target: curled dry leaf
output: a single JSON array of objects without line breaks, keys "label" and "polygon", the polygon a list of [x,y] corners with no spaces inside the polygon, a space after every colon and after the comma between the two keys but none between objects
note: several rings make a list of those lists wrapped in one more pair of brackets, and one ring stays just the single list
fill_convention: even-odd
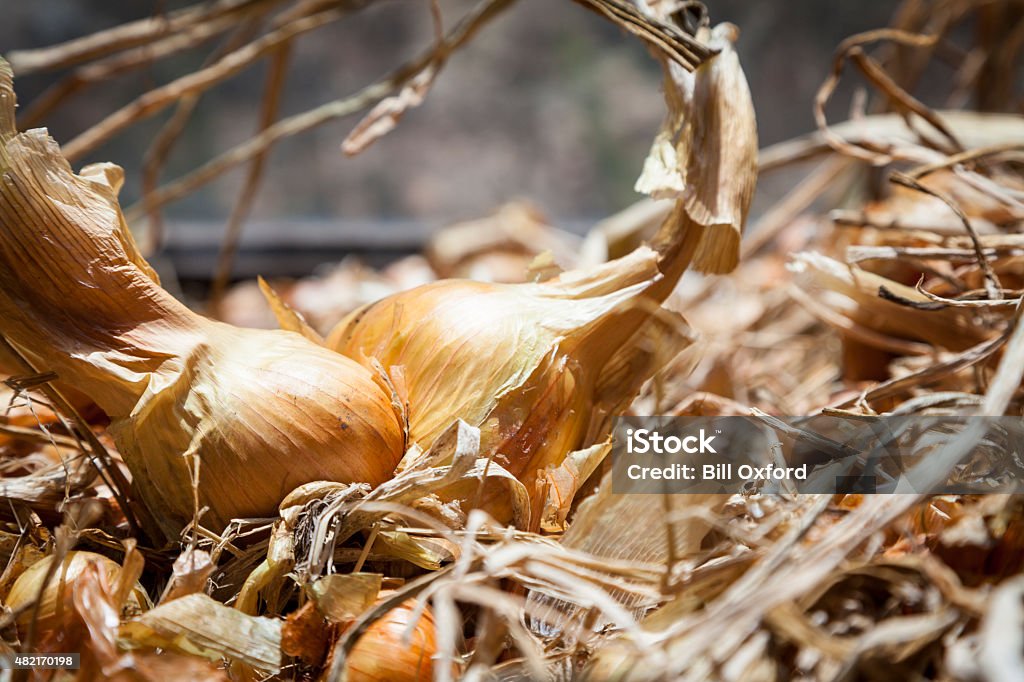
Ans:
[{"label": "curled dry leaf", "polygon": [[24,476],[6,476],[0,479],[0,499],[8,503],[23,503],[44,513],[50,512],[65,499],[67,495],[80,493],[91,485],[96,478],[96,469],[84,456],[73,455],[67,450],[54,448],[59,454],[68,458],[53,464],[45,465]]},{"label": "curled dry leaf", "polygon": [[661,131],[655,140],[635,189],[658,199],[674,199],[677,203],[662,229],[678,233],[686,229],[700,232],[692,264],[699,271],[718,273],[730,272],[738,263],[740,237],[753,196],[757,175],[757,132],[753,106],[748,86],[733,45],[738,33],[736,26],[721,24],[712,31],[702,30],[697,37],[719,53],[690,73],[662,56],[668,115]]},{"label": "curled dry leaf", "polygon": [[548,469],[541,475],[548,487],[540,526],[550,533],[564,530],[566,518],[578,490],[597,469],[600,464],[611,450],[611,442],[607,441],[588,448],[570,453],[560,465]]},{"label": "curled dry leaf", "polygon": [[173,565],[171,577],[160,600],[162,604],[187,595],[205,591],[209,579],[216,567],[209,553],[203,550],[189,548],[176,558]]},{"label": "curled dry leaf", "polygon": [[134,245],[115,197],[123,179],[120,169],[109,164],[89,166],[76,176],[44,130],[16,133],[10,67],[0,62],[0,224],[0,332],[39,368],[56,371],[61,379],[86,392],[112,418],[111,429],[139,494],[152,511],[158,527],[149,530],[173,538],[195,513],[193,489],[198,486],[198,507],[208,509],[202,523],[220,530],[234,517],[272,516],[284,492],[309,481],[326,479],[378,483],[388,478],[404,449],[403,423],[392,404],[390,390],[371,372],[352,361],[289,332],[240,329],[197,316],[163,290]]},{"label": "curled dry leaf", "polygon": [[315,667],[320,666],[326,657],[330,630],[327,622],[311,600],[288,615],[282,627],[282,654],[297,658],[307,665]]},{"label": "curled dry leaf", "polygon": [[884,290],[904,301],[929,304],[930,300],[914,288],[898,283],[854,265],[846,265],[821,254],[806,252],[794,255],[789,268],[796,273],[795,283],[823,305],[858,324],[886,337],[905,340],[924,341],[949,350],[963,350],[983,341],[991,335],[983,328],[975,323],[973,310],[965,308],[947,308],[939,310],[919,310],[880,296],[880,291]]},{"label": "curled dry leaf", "polygon": [[345,623],[356,619],[375,603],[380,592],[383,578],[382,574],[362,573],[336,574],[324,576],[310,584],[307,589],[318,610],[328,620],[335,623]]}]

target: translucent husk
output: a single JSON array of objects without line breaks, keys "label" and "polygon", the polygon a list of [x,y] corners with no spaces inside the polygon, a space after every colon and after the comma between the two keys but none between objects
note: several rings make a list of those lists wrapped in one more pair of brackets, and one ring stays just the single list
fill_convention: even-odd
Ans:
[{"label": "translucent husk", "polygon": [[56,371],[61,380],[88,394],[112,418],[111,429],[140,495],[170,539],[205,506],[202,524],[220,530],[234,517],[273,516],[283,494],[303,483],[321,479],[378,483],[388,478],[404,450],[404,425],[386,383],[372,371],[291,332],[242,329],[200,318],[170,296],[138,253],[115,198],[123,177],[119,168],[109,164],[92,165],[76,176],[44,130],[15,133],[13,80],[8,65],[0,64],[0,331],[39,371]]}]

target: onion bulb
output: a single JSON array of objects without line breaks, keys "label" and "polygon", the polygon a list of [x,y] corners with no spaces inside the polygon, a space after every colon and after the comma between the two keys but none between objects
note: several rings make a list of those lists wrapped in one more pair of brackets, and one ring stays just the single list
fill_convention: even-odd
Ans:
[{"label": "onion bulb", "polygon": [[88,166],[76,175],[45,130],[15,131],[13,78],[8,64],[0,64],[0,332],[41,371],[55,371],[62,380],[89,395],[111,418],[110,429],[133,478],[133,488],[155,517],[155,533],[171,539],[202,509],[201,525],[220,530],[234,517],[273,516],[282,497],[299,485],[316,480],[379,483],[390,477],[405,448],[404,421],[387,384],[370,369],[291,332],[242,329],[206,319],[190,311],[159,286],[157,276],[137,251],[116,199],[124,173],[111,163]]},{"label": "onion bulb", "polygon": [[[680,317],[644,302],[645,293],[660,279],[655,252],[647,249],[583,273],[570,273],[548,282],[533,284],[500,284],[447,279],[403,292],[351,313],[328,336],[328,346],[353,357],[401,368],[394,382],[408,403],[410,439],[427,448],[457,417],[481,429],[482,453],[498,453],[500,463],[532,489],[533,475],[591,439],[599,438],[606,420],[622,408],[654,370],[687,344],[686,326]],[[646,326],[629,326],[629,315],[639,313]]]},{"label": "onion bulb", "polygon": [[[113,585],[122,568],[119,564],[102,555],[86,551],[70,551],[65,556],[40,597],[40,589],[56,557],[52,555],[45,557],[28,568],[15,581],[6,598],[6,606],[16,612],[21,610],[17,621],[19,628],[27,628],[35,614],[37,627],[44,629],[59,627],[65,614],[73,610],[73,595],[75,580],[91,565],[96,565],[109,584]],[[122,607],[122,615],[128,616],[137,614],[149,607],[150,601],[143,587],[137,583]],[[38,599],[38,605],[34,608],[29,606]]]}]

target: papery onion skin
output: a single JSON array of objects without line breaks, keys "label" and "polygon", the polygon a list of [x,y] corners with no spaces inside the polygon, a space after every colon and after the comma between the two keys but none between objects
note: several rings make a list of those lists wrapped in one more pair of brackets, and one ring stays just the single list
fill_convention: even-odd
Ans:
[{"label": "papery onion skin", "polygon": [[199,488],[201,503],[211,506],[202,522],[221,529],[233,518],[268,515],[292,489],[314,480],[357,481],[379,484],[390,477],[404,448],[403,425],[385,388],[366,369],[291,332],[244,330],[216,324],[208,336],[218,340],[186,357],[186,370],[156,394],[144,397],[130,419],[115,420],[110,427],[132,470],[142,496],[163,513],[172,528],[189,522],[193,509],[181,503],[192,499],[190,455],[200,457]]}]

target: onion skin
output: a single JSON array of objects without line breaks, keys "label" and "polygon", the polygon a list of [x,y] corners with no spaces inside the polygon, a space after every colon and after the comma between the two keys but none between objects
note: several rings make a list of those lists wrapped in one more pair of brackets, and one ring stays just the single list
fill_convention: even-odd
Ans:
[{"label": "onion skin", "polygon": [[0,333],[41,371],[55,371],[61,380],[90,396],[111,417],[111,431],[133,478],[133,486],[155,519],[149,535],[173,542],[195,514],[194,490],[196,474],[201,525],[220,531],[234,518],[276,515],[278,502],[296,486],[316,480],[378,484],[390,477],[405,448],[404,416],[393,406],[390,388],[371,370],[290,332],[242,329],[209,320],[190,311],[159,286],[157,276],[140,255],[121,214],[116,195],[124,178],[121,169],[109,164],[90,165],[75,175],[46,130],[15,131],[13,81],[9,66],[0,59]]}]

